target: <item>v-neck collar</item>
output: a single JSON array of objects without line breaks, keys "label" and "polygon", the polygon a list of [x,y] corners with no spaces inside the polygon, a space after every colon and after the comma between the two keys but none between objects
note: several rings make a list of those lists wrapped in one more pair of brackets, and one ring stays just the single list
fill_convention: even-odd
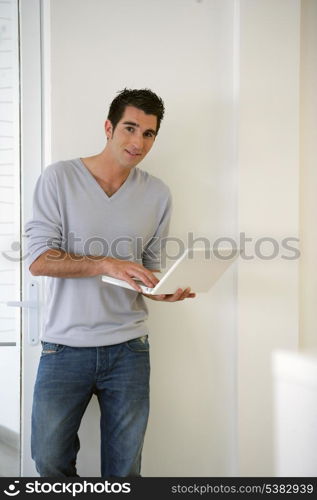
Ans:
[{"label": "v-neck collar", "polygon": [[81,169],[84,174],[91,184],[93,184],[106,201],[110,202],[118,198],[126,190],[128,186],[131,181],[135,167],[130,169],[129,175],[124,182],[115,193],[110,196],[105,192],[92,174],[86,166],[81,158],[77,158],[77,162]]}]

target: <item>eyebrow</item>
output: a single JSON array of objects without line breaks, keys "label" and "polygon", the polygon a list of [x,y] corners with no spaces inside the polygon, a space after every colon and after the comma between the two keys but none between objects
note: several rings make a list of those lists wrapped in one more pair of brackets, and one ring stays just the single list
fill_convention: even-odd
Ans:
[{"label": "eyebrow", "polygon": [[[125,125],[129,125],[137,127],[140,127],[140,125],[134,122],[128,121],[122,123]],[[148,129],[144,132],[151,132],[155,135],[156,135],[156,131],[152,129]]]}]

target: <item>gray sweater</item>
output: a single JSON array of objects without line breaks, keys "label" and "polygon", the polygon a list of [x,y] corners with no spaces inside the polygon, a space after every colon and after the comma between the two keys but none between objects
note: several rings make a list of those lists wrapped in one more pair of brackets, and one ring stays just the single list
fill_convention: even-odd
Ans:
[{"label": "gray sweater", "polygon": [[[109,198],[80,159],[77,159],[55,163],[46,168],[38,180],[34,194],[33,217],[26,225],[25,230],[27,238],[28,256],[29,265],[44,252],[51,248],[58,248],[68,252],[83,255],[102,255],[139,262],[149,269],[159,269],[164,240],[167,236],[171,212],[171,196],[168,187],[159,179],[136,167],[132,169],[123,185]],[[137,292],[102,282],[101,276],[80,278],[46,278],[46,297],[42,340],[76,347],[97,346],[116,344],[147,334],[148,330],[146,325],[147,309],[143,296]]]}]

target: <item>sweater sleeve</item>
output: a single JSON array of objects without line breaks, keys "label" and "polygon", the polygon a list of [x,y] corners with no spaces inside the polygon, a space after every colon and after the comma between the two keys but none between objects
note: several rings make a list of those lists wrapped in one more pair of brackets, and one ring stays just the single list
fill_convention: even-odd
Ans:
[{"label": "sweater sleeve", "polygon": [[26,223],[25,228],[25,234],[27,238],[27,259],[29,266],[43,253],[52,248],[60,249],[62,246],[62,226],[60,209],[58,197],[58,190],[57,186],[56,175],[52,167],[47,167],[38,180],[35,188],[33,202],[33,215],[31,220]]},{"label": "sweater sleeve", "polygon": [[169,228],[172,210],[172,198],[170,193],[168,190],[168,196],[166,200],[163,212],[156,230],[153,236],[150,240],[146,245],[143,252],[142,259],[143,265],[148,269],[153,269],[160,270],[162,261],[162,256],[165,250]]}]

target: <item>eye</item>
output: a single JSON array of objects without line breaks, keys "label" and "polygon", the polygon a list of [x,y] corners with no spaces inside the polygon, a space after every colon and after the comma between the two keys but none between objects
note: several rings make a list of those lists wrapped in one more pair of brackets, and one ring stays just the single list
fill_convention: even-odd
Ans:
[{"label": "eye", "polygon": [[148,131],[150,132],[145,132],[145,134],[143,134],[147,137],[151,137],[150,138],[154,137],[154,136],[153,132]]},{"label": "eye", "polygon": [[128,132],[134,132],[135,128],[134,130],[134,127],[130,126],[128,126],[127,125],[126,130],[128,130]]}]

